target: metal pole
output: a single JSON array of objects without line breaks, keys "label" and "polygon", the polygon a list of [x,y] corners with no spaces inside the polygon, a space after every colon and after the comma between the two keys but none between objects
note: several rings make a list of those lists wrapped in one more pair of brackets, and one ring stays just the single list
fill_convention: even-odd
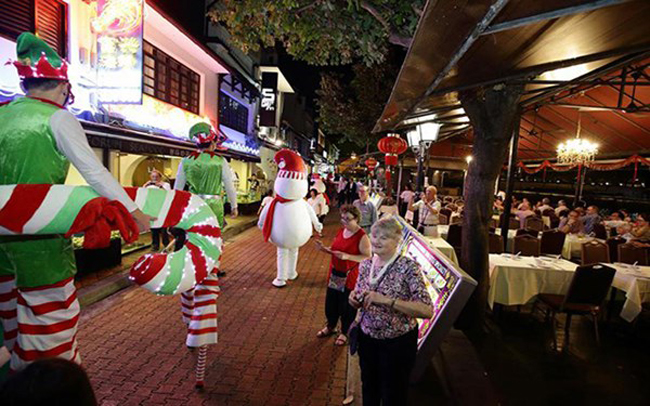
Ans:
[{"label": "metal pole", "polygon": [[582,200],[584,186],[586,178],[587,167],[583,167],[583,171],[581,180],[580,184],[579,195],[579,200]]},{"label": "metal pole", "polygon": [[396,201],[397,207],[399,207],[401,190],[402,172],[403,170],[403,160],[400,160],[399,165],[398,183],[397,186],[397,197]]},{"label": "metal pole", "polygon": [[520,118],[515,125],[513,136],[511,140],[509,161],[507,173],[506,188],[506,197],[504,203],[504,212],[503,221],[501,225],[501,235],[503,238],[504,248],[504,252],[507,251],[507,247],[510,213],[512,206],[512,197],[514,186],[514,178],[515,174],[520,126]]},{"label": "metal pole", "polygon": [[419,149],[417,158],[418,160],[417,168],[416,189],[417,193],[422,192],[423,180],[423,165],[424,145],[421,144]]},{"label": "metal pole", "polygon": [[577,175],[575,191],[573,204],[574,208],[577,207],[578,202],[580,199],[580,185],[582,181],[582,172],[583,168],[582,164],[578,164],[578,171]]}]

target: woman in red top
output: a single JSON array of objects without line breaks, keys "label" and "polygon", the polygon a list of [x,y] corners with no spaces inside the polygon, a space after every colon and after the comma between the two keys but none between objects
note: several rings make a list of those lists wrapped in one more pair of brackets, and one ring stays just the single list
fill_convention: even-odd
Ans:
[{"label": "woman in red top", "polygon": [[340,210],[341,222],[343,226],[336,235],[331,247],[324,247],[321,241],[316,241],[320,249],[332,255],[329,274],[325,306],[325,312],[328,324],[316,334],[320,338],[326,337],[336,333],[336,329],[339,319],[341,319],[342,329],[334,345],[345,345],[347,341],[347,333],[357,311],[349,305],[348,300],[349,293],[354,290],[357,282],[359,262],[371,257],[371,246],[370,241],[364,230],[358,225],[362,215],[359,209],[351,205],[343,205]]}]

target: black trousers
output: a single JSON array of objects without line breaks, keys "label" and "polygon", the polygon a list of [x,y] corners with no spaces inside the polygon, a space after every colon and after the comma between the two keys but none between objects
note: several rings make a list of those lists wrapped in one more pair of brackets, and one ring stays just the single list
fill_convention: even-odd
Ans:
[{"label": "black trousers", "polygon": [[328,328],[332,330],[335,329],[338,323],[341,319],[342,331],[346,335],[356,315],[356,310],[349,304],[348,300],[351,290],[346,289],[342,292],[328,287],[327,290],[325,304],[325,313],[326,315]]},{"label": "black trousers", "polygon": [[361,331],[359,333],[358,349],[361,371],[363,402],[363,406],[401,406],[407,404],[407,398],[410,374],[414,364],[417,351],[417,341],[418,333],[416,329],[396,338],[381,340],[372,338]]},{"label": "black trousers", "polygon": [[157,251],[160,247],[160,237],[162,233],[162,238],[164,247],[166,247],[169,243],[169,236],[166,228],[151,228],[152,242],[152,248],[156,249]]}]

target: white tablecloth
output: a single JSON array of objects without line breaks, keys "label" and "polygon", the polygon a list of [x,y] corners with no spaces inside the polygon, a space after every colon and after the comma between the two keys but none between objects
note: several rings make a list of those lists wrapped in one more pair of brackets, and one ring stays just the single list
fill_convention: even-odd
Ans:
[{"label": "white tablecloth", "polygon": [[[508,230],[508,236],[506,249],[508,252],[512,252],[513,242],[516,235],[516,230]],[[449,225],[437,225],[438,231],[440,237],[446,240],[448,235]],[[501,230],[502,229],[498,228],[494,231],[499,235],[501,234]]]},{"label": "white tablecloth", "polygon": [[490,289],[488,295],[488,302],[491,308],[496,303],[507,305],[524,305],[540,293],[564,294],[568,289],[577,265],[564,259],[555,260],[544,257],[537,259],[533,257],[521,257],[514,259],[509,255],[489,254],[490,268]]},{"label": "white tablecloth", "polygon": [[574,234],[567,234],[562,251],[562,257],[568,259],[574,258],[579,259],[581,258],[581,248],[584,243],[594,240],[595,238],[587,236],[581,236]]},{"label": "white tablecloth", "polygon": [[[488,303],[492,308],[495,303],[506,305],[523,305],[529,302],[540,293],[559,294],[566,294],[574,274],[577,265],[564,259],[554,260],[545,259],[536,260],[532,257],[522,257],[515,259],[502,255],[490,254],[490,289],[488,295]],[[650,302],[650,266],[633,266],[618,263],[612,264],[603,264],[612,267],[617,271],[611,286],[626,293],[626,300],[619,316],[630,323],[638,316],[642,309],[642,303]]]},{"label": "white tablecloth", "polygon": [[613,264],[604,264],[616,269],[616,273],[613,281],[612,286],[622,291],[626,292],[626,300],[620,315],[626,321],[631,322],[639,315],[642,309],[642,303],[646,302],[650,302],[650,266],[638,266],[634,267],[626,264],[615,263]]},{"label": "white tablecloth", "polygon": [[434,247],[444,255],[454,264],[459,266],[459,262],[455,251],[451,245],[444,239],[439,237],[435,238],[429,237],[423,236],[429,244]]}]

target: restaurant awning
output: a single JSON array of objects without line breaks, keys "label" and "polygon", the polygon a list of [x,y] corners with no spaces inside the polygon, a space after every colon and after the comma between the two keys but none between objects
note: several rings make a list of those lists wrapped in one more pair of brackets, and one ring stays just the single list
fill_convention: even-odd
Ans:
[{"label": "restaurant awning", "polygon": [[632,153],[649,154],[650,148],[650,70],[646,69],[650,61],[650,2],[642,0],[629,1],[623,0],[510,0],[440,0],[428,2],[420,20],[415,36],[385,109],[374,130],[380,132],[395,130],[409,126],[403,121],[417,117],[435,115],[434,119],[442,124],[437,148],[460,158],[467,148],[455,148],[454,144],[467,145],[472,143],[472,129],[458,98],[459,92],[506,82],[519,82],[527,84],[521,100],[522,116],[520,132],[519,157],[523,159],[553,158],[558,143],[575,136],[579,114],[582,126],[582,135],[600,144],[600,157],[620,157]]}]

